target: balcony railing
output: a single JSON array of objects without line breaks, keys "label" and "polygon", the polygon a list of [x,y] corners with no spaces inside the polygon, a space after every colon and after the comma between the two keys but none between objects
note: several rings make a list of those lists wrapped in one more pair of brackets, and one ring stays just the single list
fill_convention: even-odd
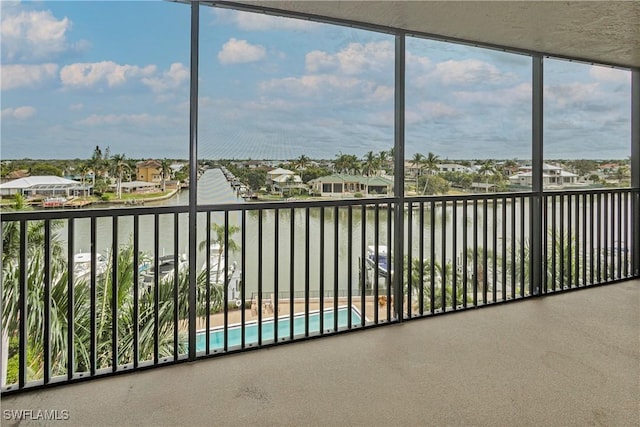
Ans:
[{"label": "balcony railing", "polygon": [[[543,193],[541,205],[533,203],[534,193],[520,193],[404,198],[402,230],[395,223],[398,200],[394,198],[198,206],[197,230],[188,230],[188,206],[96,210],[7,212],[2,215],[3,255],[3,354],[7,354],[7,382],[2,392],[12,392],[190,360],[190,350],[202,358],[503,302],[638,277],[631,250],[638,245],[632,206],[638,206],[638,190],[599,190]],[[197,253],[187,253],[191,238],[199,241]],[[534,233],[536,222],[541,225],[541,236]],[[195,305],[190,304],[190,292],[195,292]],[[537,284],[534,271],[542,272]]]}]

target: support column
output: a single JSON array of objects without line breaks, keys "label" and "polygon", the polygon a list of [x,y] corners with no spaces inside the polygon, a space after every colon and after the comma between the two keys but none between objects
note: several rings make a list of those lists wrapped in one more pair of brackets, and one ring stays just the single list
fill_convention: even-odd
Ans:
[{"label": "support column", "polygon": [[635,277],[640,276],[640,69],[635,69],[632,71],[631,100],[631,186],[635,191],[632,194],[632,217],[631,232],[632,252],[632,272]]},{"label": "support column", "polygon": [[396,319],[401,322],[403,318],[404,284],[404,245],[405,241],[404,232],[404,212],[405,208],[404,193],[404,156],[405,136],[405,35],[402,31],[395,35],[395,97],[394,108],[395,112],[394,165],[394,197],[395,201],[394,212],[393,253],[393,271],[392,284],[394,291],[394,307]]},{"label": "support column", "polygon": [[196,292],[197,258],[197,188],[198,184],[197,177],[198,168],[197,163],[198,99],[198,71],[199,49],[199,1],[191,1],[191,38],[190,81],[190,124],[189,147],[189,220],[189,317],[189,339],[188,356],[189,360],[195,360],[196,356]]},{"label": "support column", "polygon": [[542,256],[543,218],[542,211],[543,189],[543,59],[541,55],[534,55],[532,59],[532,181],[532,194],[530,206],[530,295],[540,295],[543,276],[543,260]]}]

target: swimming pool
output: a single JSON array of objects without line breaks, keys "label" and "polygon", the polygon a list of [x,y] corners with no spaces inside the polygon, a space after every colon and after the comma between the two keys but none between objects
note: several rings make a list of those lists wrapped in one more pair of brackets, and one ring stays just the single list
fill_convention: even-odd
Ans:
[{"label": "swimming pool", "polygon": [[[221,327],[210,330],[210,350],[221,349],[224,347],[224,331]],[[245,323],[245,345],[254,344],[258,344],[258,326],[257,322]],[[228,347],[241,346],[241,339],[242,329],[240,325],[233,325],[228,327]],[[268,319],[263,319],[262,326],[262,342],[274,340],[274,321],[272,317]],[[290,316],[283,316],[278,318],[277,326],[279,339],[290,336]],[[315,311],[309,313],[309,334],[318,333],[320,329],[320,311]],[[294,335],[303,335],[305,332],[305,318],[304,314],[299,314],[294,316]],[[332,330],[334,326],[334,309],[329,309],[324,311],[323,315],[324,325],[324,330]],[[338,308],[338,328],[345,327],[348,325],[348,307],[344,306]],[[199,331],[196,337],[196,351],[200,352],[205,351],[206,345],[206,331]],[[351,319],[352,325],[358,325],[361,321],[360,314],[355,307],[352,307],[351,314]]]}]

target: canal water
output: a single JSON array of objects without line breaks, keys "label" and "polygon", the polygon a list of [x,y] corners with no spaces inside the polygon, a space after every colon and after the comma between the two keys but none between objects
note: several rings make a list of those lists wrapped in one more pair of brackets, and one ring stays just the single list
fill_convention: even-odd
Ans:
[{"label": "canal water", "polygon": [[[313,292],[321,291],[320,284],[324,283],[324,290],[333,290],[335,285],[342,292],[358,289],[361,260],[367,253],[367,248],[374,245],[378,235],[378,245],[391,246],[387,221],[390,211],[385,208],[378,211],[377,227],[374,209],[352,208],[350,222],[348,208],[340,208],[336,214],[333,207],[324,209],[324,228],[320,208],[295,209],[291,226],[292,210],[288,207],[280,210],[277,216],[274,209],[264,210],[261,219],[257,210],[246,213],[245,259],[243,264],[241,247],[243,238],[241,230],[229,237],[239,249],[230,254],[230,262],[236,261],[240,269],[244,270],[247,298],[260,288],[265,292],[293,290],[300,294],[307,288]],[[489,202],[486,214],[480,203],[474,217],[473,203],[468,204],[466,223],[463,221],[463,205],[449,203],[444,210],[438,203],[433,211],[434,225],[432,234],[430,203],[425,204],[422,223],[420,211],[416,209],[411,214],[412,234],[409,240],[413,258],[420,256],[420,229],[423,229],[423,254],[426,259],[431,257],[433,240],[433,252],[437,263],[459,261],[465,256],[464,243],[465,227],[467,249],[486,246],[490,252],[500,255],[505,251],[510,258],[514,247],[517,252],[529,235],[529,207],[526,199],[515,203],[497,203],[495,210],[497,236],[494,240],[494,202]],[[198,181],[198,204],[203,205],[243,203],[218,169],[210,169]],[[174,228],[177,220],[173,214],[159,216],[159,256],[174,254]],[[140,250],[150,255],[154,255],[154,215],[140,216],[138,239]],[[113,223],[112,218],[99,218],[97,222],[97,252],[106,254],[112,245]],[[90,219],[75,220],[74,252],[90,251]],[[188,214],[181,214],[177,216],[178,238],[178,253],[188,253]],[[117,233],[119,246],[133,241],[133,217],[123,217],[118,220]],[[187,205],[189,196],[188,190],[184,190],[173,198],[158,202],[148,202],[145,206]],[[203,242],[206,237],[206,213],[198,215],[197,242]],[[241,211],[231,211],[228,222],[241,228],[242,222]],[[211,212],[211,223],[224,224],[224,215],[220,212]],[[204,248],[198,252],[198,266],[206,264]],[[516,208],[515,223],[512,219],[511,209]],[[485,242],[483,228],[486,223],[487,229]],[[457,216],[455,224],[453,218],[454,208]],[[61,237],[66,237],[66,230],[62,230]],[[213,231],[211,235],[215,241],[216,236]],[[338,271],[335,275],[336,260]],[[474,232],[477,236],[474,244]]]}]

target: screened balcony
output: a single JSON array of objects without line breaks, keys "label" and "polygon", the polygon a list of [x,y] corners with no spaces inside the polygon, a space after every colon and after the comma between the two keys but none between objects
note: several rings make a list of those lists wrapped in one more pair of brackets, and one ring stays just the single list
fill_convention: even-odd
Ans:
[{"label": "screened balcony", "polygon": [[[158,383],[160,377],[191,378],[190,393],[206,396],[217,381],[199,382],[195,379],[235,372],[241,385],[232,395],[247,404],[224,413],[204,411],[185,393],[167,391],[163,398],[173,402],[165,408],[193,407],[192,423],[206,423],[204,416],[218,417],[224,425],[251,421],[260,424],[297,423],[272,405],[308,393],[318,391],[319,408],[312,419],[299,419],[299,423],[335,424],[339,421],[319,409],[337,402],[322,396],[346,390],[358,396],[354,404],[391,409],[387,415],[339,414],[348,423],[419,423],[419,413],[409,411],[396,419],[392,413],[414,407],[425,386],[412,381],[408,365],[437,370],[438,387],[447,387],[445,372],[466,365],[442,401],[449,401],[467,377],[473,391],[490,390],[478,400],[479,424],[490,423],[492,407],[523,411],[521,400],[536,400],[535,395],[520,396],[518,373],[532,381],[532,393],[542,390],[553,372],[572,372],[577,378],[552,389],[556,398],[591,384],[585,365],[600,364],[605,351],[583,325],[597,325],[603,333],[620,331],[607,345],[615,346],[614,362],[602,376],[609,379],[618,366],[632,377],[637,373],[637,316],[633,312],[640,272],[640,71],[631,54],[622,61],[537,47],[488,42],[385,25],[325,14],[225,2],[196,2],[180,6],[190,10],[191,49],[189,139],[190,193],[186,205],[107,209],[3,212],[3,353],[9,352],[10,337],[15,375],[2,388],[10,409],[27,408],[30,395],[43,407],[69,409],[72,423],[90,422],[80,410],[62,404],[76,392],[90,394],[100,387],[137,387],[138,381]],[[394,157],[388,165],[394,182],[393,194],[377,197],[212,204],[199,199],[198,150],[209,147],[210,119],[200,110],[199,83],[201,77],[202,15],[212,5],[358,27],[392,39],[392,122]],[[411,120],[413,91],[406,77],[415,70],[407,45],[422,47],[435,43],[468,44],[513,54],[525,69],[530,89],[522,114],[529,121],[526,147],[532,181],[519,190],[427,196],[428,178],[416,177],[412,193],[405,171],[408,149],[420,133]],[[545,64],[573,57],[619,68],[628,78],[629,140],[623,143],[629,150],[630,180],[628,186],[560,189],[546,187],[542,169],[547,158],[545,131]],[[270,368],[281,360],[313,358],[313,354],[336,354],[335,346],[351,360],[355,349],[370,348],[362,357],[372,365],[366,373],[349,364],[343,376],[317,378],[301,365],[278,373]],[[576,409],[525,410],[528,421],[577,424],[598,420],[634,424],[632,404],[620,397],[611,413],[596,407],[586,416]],[[580,362],[553,348],[561,342],[581,353],[594,346],[600,349],[592,359]],[[389,376],[396,372],[408,377],[407,406],[386,401],[403,386]],[[454,404],[436,423],[474,423],[473,413],[458,414]],[[52,387],[168,365],[163,369],[48,391]],[[511,363],[504,375],[514,383],[493,382],[499,370],[499,349]],[[541,379],[526,371],[529,352],[541,357],[535,372],[546,372]],[[477,317],[483,339],[472,338],[472,329],[459,330],[457,321],[473,323]],[[269,385],[295,375],[297,379],[275,394]],[[170,423],[174,415],[159,411],[166,419],[140,418],[139,423]],[[625,392],[638,394],[637,384],[616,377]],[[600,323],[614,307],[620,307],[620,317]],[[430,367],[414,351],[441,361]],[[271,351],[259,351],[235,357],[220,357],[275,346]],[[280,345],[322,337],[328,338],[293,346]],[[486,365],[473,358],[476,348],[485,356]],[[517,339],[521,333],[534,337],[529,345]],[[371,374],[361,390],[351,384]],[[597,391],[604,395],[617,386],[608,383]],[[547,318],[570,322],[556,329]],[[429,342],[446,342],[431,354]],[[491,373],[484,384],[481,373],[487,365]],[[224,392],[215,401],[224,402],[231,396]],[[153,406],[141,397],[135,405]],[[264,366],[264,376],[250,366]],[[230,403],[218,406],[218,410],[235,407]],[[329,357],[328,366],[341,363]],[[460,363],[445,363],[449,356]]]}]

